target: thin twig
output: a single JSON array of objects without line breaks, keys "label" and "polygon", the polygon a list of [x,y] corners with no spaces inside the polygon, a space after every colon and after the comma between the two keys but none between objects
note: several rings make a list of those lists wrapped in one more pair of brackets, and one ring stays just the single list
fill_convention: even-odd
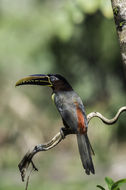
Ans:
[{"label": "thin twig", "polygon": [[34,170],[33,166],[27,178],[25,190],[28,190],[29,179],[30,179],[31,174]]},{"label": "thin twig", "polygon": [[[35,148],[31,151],[28,151],[21,161],[18,166],[21,173],[22,181],[24,181],[25,175],[30,163],[31,163],[34,170],[34,171],[38,171],[38,170],[34,164],[32,160],[33,156],[39,152],[42,151],[46,151],[54,147],[62,141],[65,137],[66,136],[71,133],[67,132],[69,133],[64,133],[62,129],[61,130],[61,131],[54,136],[48,143],[44,144],[40,144],[34,147]],[[90,122],[92,118],[97,117],[102,120],[105,124],[110,125],[114,124],[118,119],[121,113],[125,111],[126,111],[126,106],[122,107],[118,110],[118,111],[114,118],[110,119],[105,118],[101,113],[97,112],[92,112],[87,115],[88,124]],[[29,178],[26,180],[29,181]],[[28,182],[26,183],[28,184]],[[28,187],[28,185],[26,186]]]},{"label": "thin twig", "polygon": [[122,112],[126,111],[126,106],[122,107],[118,110],[118,111],[114,118],[110,119],[105,118],[101,113],[97,112],[91,112],[91,113],[87,115],[88,123],[89,123],[92,118],[97,117],[102,120],[105,124],[110,125],[114,124],[115,122],[116,124],[116,120],[117,121],[119,117]]}]

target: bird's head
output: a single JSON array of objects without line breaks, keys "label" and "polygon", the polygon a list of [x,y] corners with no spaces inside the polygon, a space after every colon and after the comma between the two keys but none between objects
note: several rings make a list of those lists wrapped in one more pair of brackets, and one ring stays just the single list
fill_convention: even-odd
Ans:
[{"label": "bird's head", "polygon": [[21,79],[18,81],[17,82],[15,86],[26,85],[33,85],[48,86],[52,88],[54,92],[59,91],[67,91],[72,90],[72,87],[71,86],[64,77],[58,74],[50,74],[46,75],[40,74],[36,74],[34,75],[30,75]]}]

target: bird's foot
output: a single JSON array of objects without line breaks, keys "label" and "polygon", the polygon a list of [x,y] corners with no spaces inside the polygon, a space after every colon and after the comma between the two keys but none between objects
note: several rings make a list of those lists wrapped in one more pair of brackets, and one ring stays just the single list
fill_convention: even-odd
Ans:
[{"label": "bird's foot", "polygon": [[60,129],[60,133],[61,133],[63,139],[68,135],[72,134],[76,134],[76,132],[75,131],[70,129],[71,128],[66,128],[64,127]]}]

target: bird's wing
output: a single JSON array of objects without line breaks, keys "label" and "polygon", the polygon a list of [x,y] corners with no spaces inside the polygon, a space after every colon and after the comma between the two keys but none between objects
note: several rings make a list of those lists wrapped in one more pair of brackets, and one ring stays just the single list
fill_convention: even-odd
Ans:
[{"label": "bird's wing", "polygon": [[81,102],[77,101],[73,103],[76,105],[76,111],[78,123],[78,132],[81,134],[83,134],[87,132],[87,126],[88,128],[87,121],[86,115],[84,111],[84,107],[82,103],[81,105]]},{"label": "bird's wing", "polygon": [[65,126],[71,128],[73,130],[77,131],[77,118],[76,109],[76,105],[73,104],[71,100],[70,98],[70,100],[66,98],[65,98],[62,96],[55,96],[55,100],[54,98],[55,101],[54,101],[59,112],[62,118],[63,122]]},{"label": "bird's wing", "polygon": [[56,106],[62,118],[64,125],[76,131],[76,133],[81,132],[79,133],[83,132],[82,133],[86,132],[87,128],[87,120],[86,115],[84,111],[84,107],[82,102],[80,98],[75,93],[74,96],[68,97],[67,98],[63,96],[56,96],[55,101]]},{"label": "bird's wing", "polygon": [[59,110],[60,113],[63,120],[64,124],[66,124],[66,126],[70,128],[75,131],[76,131],[77,134],[78,120],[76,110],[76,109],[75,105],[70,105],[68,102],[67,104],[63,104],[63,108]]}]

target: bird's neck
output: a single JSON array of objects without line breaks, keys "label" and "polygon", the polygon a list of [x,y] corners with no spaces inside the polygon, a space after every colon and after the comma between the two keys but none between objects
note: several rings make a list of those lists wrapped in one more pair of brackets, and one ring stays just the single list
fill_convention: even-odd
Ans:
[{"label": "bird's neck", "polygon": [[73,89],[70,84],[58,84],[60,85],[55,85],[52,87],[53,93],[62,92],[62,91],[64,92],[67,91],[65,92],[72,91],[73,91]]},{"label": "bird's neck", "polygon": [[74,89],[69,89],[71,90],[62,90],[54,91],[53,89],[52,96],[51,97],[53,102],[55,102],[55,98],[58,97],[59,100],[60,98],[60,100],[64,98],[69,99],[70,98],[71,100],[71,97],[76,93],[72,90]]}]

